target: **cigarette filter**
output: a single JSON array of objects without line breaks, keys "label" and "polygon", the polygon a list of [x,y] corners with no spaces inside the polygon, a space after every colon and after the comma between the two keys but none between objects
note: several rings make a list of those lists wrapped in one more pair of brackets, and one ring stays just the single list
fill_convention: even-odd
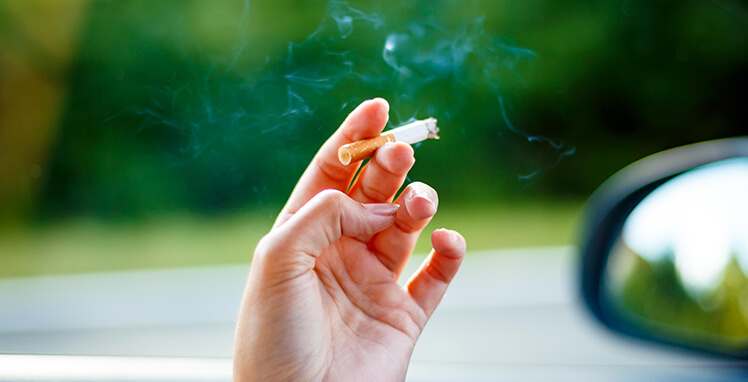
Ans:
[{"label": "cigarette filter", "polygon": [[439,139],[438,133],[439,129],[436,124],[437,120],[433,117],[428,119],[416,121],[391,130],[387,131],[376,137],[347,144],[340,147],[338,154],[340,162],[345,165],[352,163],[371,157],[378,148],[388,142],[404,142],[409,144],[413,144],[428,139]]}]

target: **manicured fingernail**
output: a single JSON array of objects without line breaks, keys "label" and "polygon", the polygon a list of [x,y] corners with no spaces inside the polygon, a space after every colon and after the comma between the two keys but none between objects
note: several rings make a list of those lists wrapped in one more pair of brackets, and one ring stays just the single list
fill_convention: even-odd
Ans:
[{"label": "manicured fingernail", "polygon": [[371,203],[362,205],[371,213],[376,215],[385,216],[394,216],[400,207],[401,206],[397,204],[385,203]]}]

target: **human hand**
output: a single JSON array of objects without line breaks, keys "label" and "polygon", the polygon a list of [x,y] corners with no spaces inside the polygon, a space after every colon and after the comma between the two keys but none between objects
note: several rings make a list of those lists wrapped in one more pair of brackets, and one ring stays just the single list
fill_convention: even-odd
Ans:
[{"label": "human hand", "polygon": [[415,161],[412,147],[403,143],[388,143],[380,148],[349,189],[359,165],[341,165],[336,157],[340,145],[378,135],[386,125],[389,106],[382,98],[361,103],[321,148],[299,181],[273,227],[256,248],[237,324],[234,353],[234,378],[241,381],[260,380],[394,381],[404,379],[414,346],[427,321],[434,311],[461,264],[465,251],[465,241],[457,232],[440,229],[433,232],[431,239],[434,250],[403,289],[397,282],[414,248],[417,238],[436,212],[438,201],[436,191],[422,183],[411,183],[392,205],[391,202]]}]

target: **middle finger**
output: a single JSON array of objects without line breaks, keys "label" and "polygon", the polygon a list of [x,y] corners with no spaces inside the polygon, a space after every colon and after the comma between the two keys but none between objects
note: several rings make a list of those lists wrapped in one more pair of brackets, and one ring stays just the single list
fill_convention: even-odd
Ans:
[{"label": "middle finger", "polygon": [[386,144],[379,148],[370,162],[365,167],[349,192],[351,198],[362,203],[381,203],[390,202],[403,183],[408,173],[415,161],[413,149],[410,145],[400,142]]}]

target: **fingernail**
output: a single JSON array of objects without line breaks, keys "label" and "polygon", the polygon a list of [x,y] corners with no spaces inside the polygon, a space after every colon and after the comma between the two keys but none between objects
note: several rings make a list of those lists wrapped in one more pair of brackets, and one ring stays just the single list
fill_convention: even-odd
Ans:
[{"label": "fingernail", "polygon": [[385,203],[370,203],[368,204],[363,204],[364,208],[371,213],[376,215],[385,216],[394,216],[400,207],[401,206],[397,204]]},{"label": "fingernail", "polygon": [[426,200],[433,207],[436,205],[432,199],[432,196],[427,192],[424,191],[417,188],[414,191],[413,198],[420,198]]},{"label": "fingernail", "polygon": [[459,238],[459,234],[455,233],[457,232],[446,228],[440,228],[439,231],[442,231],[448,233],[453,240],[458,240]]},{"label": "fingernail", "polygon": [[460,243],[464,247],[466,247],[467,243],[465,239],[461,234],[456,231],[452,230],[448,230],[451,236],[455,242]]}]

